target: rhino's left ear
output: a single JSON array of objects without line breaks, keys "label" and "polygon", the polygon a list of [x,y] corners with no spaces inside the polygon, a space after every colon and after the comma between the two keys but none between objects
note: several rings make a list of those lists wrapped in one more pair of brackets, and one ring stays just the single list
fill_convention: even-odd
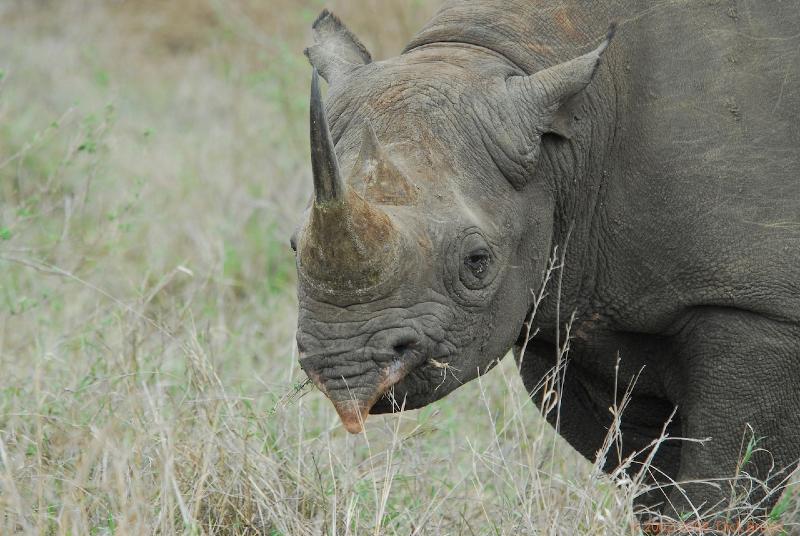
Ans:
[{"label": "rhino's left ear", "polygon": [[313,24],[313,35],[315,44],[304,51],[311,64],[328,83],[332,83],[336,79],[357,67],[372,62],[370,53],[357,37],[331,12],[325,9]]},{"label": "rhino's left ear", "polygon": [[572,123],[577,96],[585,89],[594,77],[603,55],[615,33],[616,25],[612,24],[604,42],[595,50],[572,60],[562,63],[527,76],[516,76],[507,81],[512,100],[519,106],[525,107],[533,111],[537,121],[536,127],[543,133],[551,133],[567,138],[572,138]]}]

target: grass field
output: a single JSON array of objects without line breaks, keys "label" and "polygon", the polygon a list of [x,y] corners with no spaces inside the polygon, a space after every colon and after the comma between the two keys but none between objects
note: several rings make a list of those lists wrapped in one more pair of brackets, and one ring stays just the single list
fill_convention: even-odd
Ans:
[{"label": "grass field", "polygon": [[[296,317],[294,261],[287,240],[311,191],[307,135],[308,66],[301,50],[310,42],[309,26],[324,5],[317,0],[62,0],[0,0],[0,410],[0,534],[439,534],[637,534],[631,498],[640,488],[628,481],[615,484],[558,438],[530,402],[510,358],[490,374],[424,410],[370,419],[365,436],[348,436],[324,396],[305,387],[292,339]],[[342,0],[327,3],[355,29],[379,59],[396,53],[439,4],[431,0]],[[796,524],[800,504],[791,493],[775,519]]]}]

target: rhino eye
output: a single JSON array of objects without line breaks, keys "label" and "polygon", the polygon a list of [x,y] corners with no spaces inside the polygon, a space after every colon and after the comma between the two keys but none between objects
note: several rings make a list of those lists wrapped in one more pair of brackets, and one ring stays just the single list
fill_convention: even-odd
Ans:
[{"label": "rhino eye", "polygon": [[464,260],[464,264],[476,278],[483,280],[488,274],[491,261],[491,257],[488,251],[484,249],[481,249],[470,253]]},{"label": "rhino eye", "polygon": [[446,270],[449,278],[455,276],[451,289],[452,294],[458,297],[462,302],[472,305],[482,304],[491,294],[490,287],[498,274],[500,265],[496,251],[480,231],[475,226],[464,230],[459,238],[452,243],[453,250],[457,249],[458,253],[447,256]]}]

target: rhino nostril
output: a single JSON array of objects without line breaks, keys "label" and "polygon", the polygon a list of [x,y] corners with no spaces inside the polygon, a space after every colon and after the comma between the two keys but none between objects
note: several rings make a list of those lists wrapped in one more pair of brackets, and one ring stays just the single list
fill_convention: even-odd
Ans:
[{"label": "rhino nostril", "polygon": [[417,340],[412,338],[403,338],[394,344],[392,348],[396,355],[403,355],[408,352],[414,349],[417,344]]}]

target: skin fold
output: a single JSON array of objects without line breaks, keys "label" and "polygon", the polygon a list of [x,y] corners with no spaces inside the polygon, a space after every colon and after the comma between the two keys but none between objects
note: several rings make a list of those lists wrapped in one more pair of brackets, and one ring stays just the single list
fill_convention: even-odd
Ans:
[{"label": "skin fold", "polygon": [[[634,472],[674,412],[666,433],[674,437],[711,438],[704,442],[665,441],[653,460],[652,483],[751,476],[718,487],[699,484],[663,488],[639,498],[644,505],[671,512],[720,508],[735,486],[764,514],[778,501],[784,479],[800,457],[800,56],[800,12],[792,2],[711,2],[461,0],[448,2],[398,57],[376,63],[359,40],[333,15],[324,11],[314,26],[314,44],[306,52],[314,68],[311,132],[316,193],[292,242],[297,252],[299,311],[297,339],[303,369],[334,404],[348,430],[359,432],[368,414],[423,407],[490,369],[512,348],[534,403],[542,402],[535,389],[554,368],[570,314],[575,314],[567,366],[560,379],[558,430],[576,450],[593,460],[612,422],[608,409],[634,378],[638,378],[622,423],[622,439],[606,468],[611,471],[622,457],[635,456]],[[555,248],[564,261],[560,293],[548,292],[534,319],[535,338],[525,343],[526,322]],[[749,433],[761,441],[746,468],[736,466]],[[330,85],[323,105],[318,85],[320,75]]]}]

